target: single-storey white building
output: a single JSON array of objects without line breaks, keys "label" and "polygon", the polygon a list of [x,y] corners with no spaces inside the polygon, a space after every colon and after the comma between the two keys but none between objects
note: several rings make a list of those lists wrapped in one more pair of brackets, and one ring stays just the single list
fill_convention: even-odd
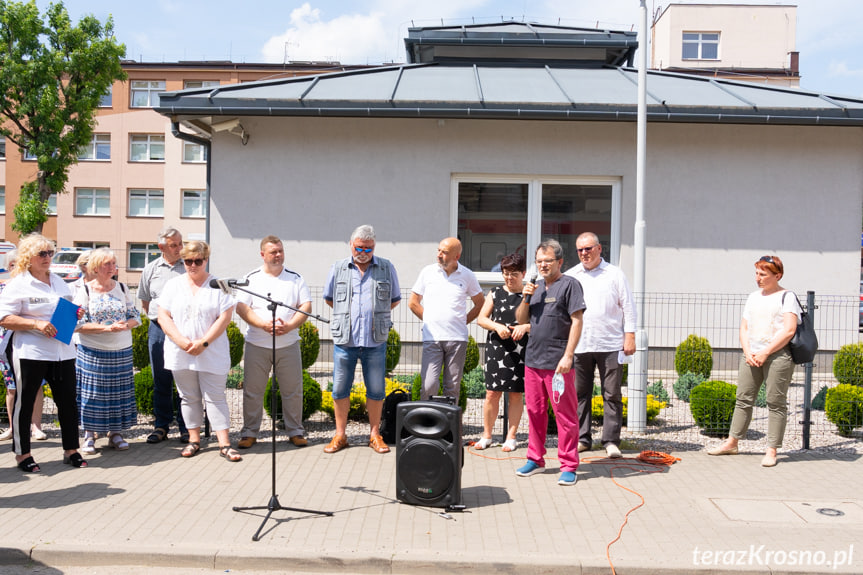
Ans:
[{"label": "single-storey white building", "polygon": [[[541,238],[556,237],[566,247],[566,268],[578,262],[573,245],[578,234],[589,229],[600,236],[606,257],[632,277],[635,209],[637,72],[629,66],[636,45],[635,34],[515,23],[501,25],[410,29],[407,65],[161,94],[159,112],[173,119],[176,134],[210,143],[210,213],[211,271],[218,276],[238,277],[258,264],[258,240],[271,232],[284,238],[288,266],[302,273],[311,286],[322,286],[331,262],[346,256],[348,235],[360,223],[376,226],[379,254],[394,261],[403,287],[410,287],[423,266],[433,262],[440,238],[457,234],[465,245],[462,261],[488,282],[498,277],[490,271],[501,255],[520,249],[531,257]],[[785,286],[800,293],[856,295],[860,268],[858,240],[863,209],[863,101],[796,90],[652,71],[647,76],[648,110],[646,184],[647,261],[647,293],[746,293],[755,288],[752,263],[765,253],[779,254],[786,264]]]}]

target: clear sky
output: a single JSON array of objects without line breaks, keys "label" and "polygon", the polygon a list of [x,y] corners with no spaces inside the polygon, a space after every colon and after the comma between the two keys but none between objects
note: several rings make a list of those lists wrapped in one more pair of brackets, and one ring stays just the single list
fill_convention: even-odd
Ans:
[{"label": "clear sky", "polygon": [[[639,0],[244,0],[151,0],[145,3],[126,0],[65,0],[65,4],[74,20],[89,12],[102,20],[113,15],[117,38],[127,46],[127,58],[147,62],[169,62],[181,60],[231,60],[237,62],[338,61],[344,64],[375,64],[406,61],[403,41],[408,27],[484,23],[512,19],[570,26],[638,30]],[[768,0],[715,0],[711,3],[756,4],[790,4],[798,6],[797,49],[800,54],[801,88],[822,93],[863,98],[863,0],[788,0],[782,3]],[[646,0],[649,15],[670,3]],[[43,9],[50,0],[37,0]]]}]

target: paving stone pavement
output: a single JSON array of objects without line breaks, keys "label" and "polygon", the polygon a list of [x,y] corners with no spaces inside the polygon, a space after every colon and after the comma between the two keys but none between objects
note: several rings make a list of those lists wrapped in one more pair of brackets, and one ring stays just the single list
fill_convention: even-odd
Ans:
[{"label": "paving stone pavement", "polygon": [[[558,486],[556,452],[550,449],[547,471],[524,479],[514,472],[524,461],[525,445],[509,456],[494,448],[479,453],[466,448],[462,479],[463,513],[442,514],[440,509],[407,505],[396,500],[396,452],[380,455],[358,444],[334,455],[324,454],[321,440],[299,449],[282,440],[277,443],[276,494],[282,506],[333,512],[332,517],[279,509],[264,525],[259,541],[251,541],[267,511],[234,512],[234,506],[267,506],[272,493],[271,442],[261,441],[236,464],[219,457],[214,439],[194,459],[180,459],[178,440],[152,445],[136,440],[125,453],[102,448],[85,470],[63,465],[58,440],[35,443],[33,455],[43,468],[39,475],[19,472],[6,445],[0,457],[0,572],[61,574],[65,565],[75,574],[83,567],[113,566],[114,573],[139,573],[143,566],[162,573],[190,571],[368,573],[520,573],[575,574],[612,573],[611,562],[618,574],[689,573],[863,573],[863,464],[854,452],[800,452],[781,456],[777,468],[760,468],[760,452],[721,457],[686,451],[673,454],[681,460],[667,468],[637,463],[633,451],[613,462],[592,451],[579,468],[576,486]],[[605,555],[629,513],[628,522]]]}]

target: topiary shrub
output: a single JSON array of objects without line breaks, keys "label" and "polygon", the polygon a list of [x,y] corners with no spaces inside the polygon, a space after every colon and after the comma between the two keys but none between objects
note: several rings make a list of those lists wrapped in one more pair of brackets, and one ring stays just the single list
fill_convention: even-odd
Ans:
[{"label": "topiary shrub", "polygon": [[231,321],[228,325],[226,331],[229,341],[229,345],[231,366],[233,367],[239,364],[243,356],[245,339],[235,322]]},{"label": "topiary shrub", "polygon": [[699,374],[689,372],[684,374],[674,383],[673,388],[675,395],[681,400],[689,403],[691,390],[698,385],[704,382],[705,378]]},{"label": "topiary shrub", "polygon": [[829,388],[826,386],[822,386],[818,393],[813,397],[810,404],[810,407],[812,410],[825,411],[826,395]]},{"label": "topiary shrub", "polygon": [[483,368],[479,365],[470,372],[465,374],[463,380],[466,392],[468,398],[480,399],[486,397],[486,389]]},{"label": "topiary shrub", "polygon": [[726,437],[729,432],[736,399],[736,386],[723,381],[706,381],[693,388],[690,394],[690,408],[696,424],[700,427],[707,436]]},{"label": "topiary shrub", "polygon": [[646,390],[647,394],[651,395],[658,401],[666,404],[667,405],[670,401],[670,397],[666,389],[662,380],[658,380],[652,384],[648,385]]},{"label": "topiary shrub", "polygon": [[307,369],[316,362],[320,349],[320,338],[318,329],[311,323],[307,321],[302,324],[298,329],[298,333],[300,337],[301,361],[303,369]]},{"label": "topiary shrub", "polygon": [[693,373],[702,375],[704,379],[709,378],[713,366],[712,349],[707,339],[691,333],[677,348],[674,359],[676,372],[681,376],[687,373]]},{"label": "topiary shrub", "polygon": [[137,412],[143,415],[153,415],[153,389],[154,385],[151,366],[149,365],[139,371],[134,375],[135,393]]},{"label": "topiary shrub", "polygon": [[[313,414],[321,409],[322,399],[322,390],[318,382],[305,370],[303,370],[303,393],[302,400],[303,406],[302,415],[302,419],[306,420]],[[271,410],[271,401],[273,392],[273,380],[270,378],[265,389],[264,400],[264,407],[269,417],[273,418]],[[282,401],[278,386],[276,386],[275,391],[276,408],[277,417],[273,419],[280,419],[283,417],[282,410]]]},{"label": "topiary shrub", "polygon": [[755,400],[755,407],[765,408],[767,407],[766,392],[766,384],[762,384],[762,386],[760,387]]},{"label": "topiary shrub", "polygon": [[[646,400],[646,412],[648,424],[654,423],[662,409],[666,407],[668,403],[657,400],[652,394],[648,394]],[[604,418],[604,399],[600,396],[593,396],[591,403],[591,419],[600,424]],[[628,397],[624,396],[622,399],[623,406],[622,411],[622,417],[625,424],[628,412]]]},{"label": "topiary shrub", "polygon": [[244,370],[242,366],[235,366],[230,369],[227,377],[226,386],[229,389],[241,389],[244,379]]},{"label": "topiary shrub", "polygon": [[[415,374],[411,388],[411,400],[416,401],[420,400],[422,387],[421,374]],[[460,390],[458,402],[458,406],[464,411],[466,410],[467,402],[467,387],[465,378],[463,377],[460,383]],[[443,376],[442,372],[439,378],[440,386],[436,394],[432,395],[442,395],[442,380]]]},{"label": "topiary shrub", "polygon": [[398,364],[400,360],[401,350],[401,342],[399,334],[396,330],[391,328],[389,332],[386,345],[386,373],[387,375],[391,374]]},{"label": "topiary shrub", "polygon": [[860,386],[863,385],[863,342],[841,345],[834,358],[833,365],[833,373],[835,377],[840,384],[847,384]]},{"label": "topiary shrub", "polygon": [[837,426],[839,435],[850,436],[854,429],[863,426],[863,388],[848,384],[840,384],[826,392],[825,411],[826,418]]},{"label": "topiary shrub", "polygon": [[133,365],[135,369],[141,370],[150,365],[150,361],[148,343],[148,333],[150,321],[146,315],[142,314],[141,319],[141,323],[132,330]]},{"label": "topiary shrub", "polygon": [[463,369],[463,373],[468,373],[474,370],[479,365],[479,352],[477,343],[473,337],[474,336],[469,336],[469,337]]},{"label": "topiary shrub", "polygon": [[[349,420],[361,421],[367,419],[366,402],[366,389],[363,382],[358,382],[353,385],[349,396],[350,404],[348,416]],[[322,399],[321,410],[334,418],[334,403],[331,390],[322,393]]]}]

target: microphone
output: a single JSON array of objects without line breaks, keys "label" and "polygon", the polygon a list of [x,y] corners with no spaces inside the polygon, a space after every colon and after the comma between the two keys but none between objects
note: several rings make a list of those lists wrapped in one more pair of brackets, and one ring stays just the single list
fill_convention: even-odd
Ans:
[{"label": "microphone", "polygon": [[[530,276],[529,281],[528,283],[536,285],[537,276],[537,273],[534,271]],[[528,294],[523,297],[524,301],[528,304],[530,304],[532,294]]]},{"label": "microphone", "polygon": [[212,288],[221,290],[227,294],[231,293],[232,288],[237,287],[249,286],[249,279],[241,280],[230,278],[225,279],[214,279],[210,280],[209,285]]}]

